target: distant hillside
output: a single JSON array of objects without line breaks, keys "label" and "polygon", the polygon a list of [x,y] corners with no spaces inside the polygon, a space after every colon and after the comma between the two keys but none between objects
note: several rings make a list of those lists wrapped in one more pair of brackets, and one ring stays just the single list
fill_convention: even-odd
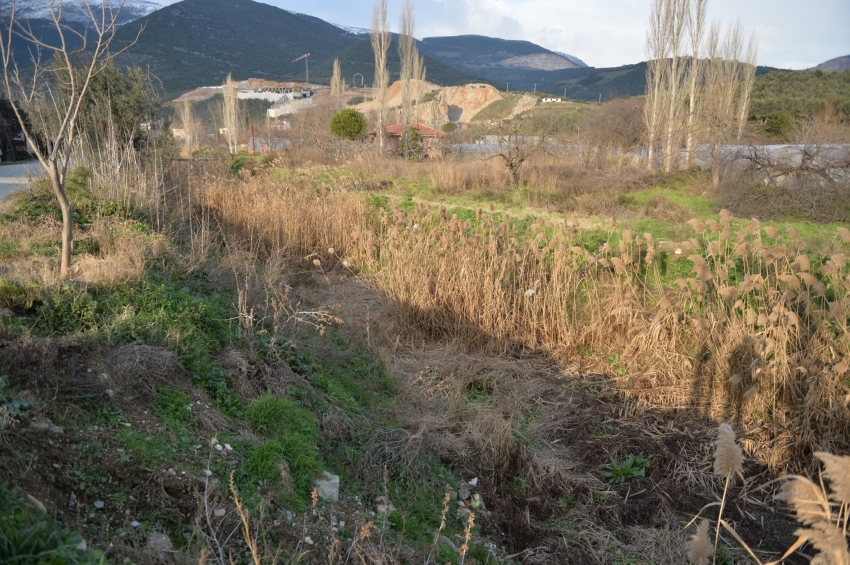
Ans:
[{"label": "distant hillside", "polygon": [[507,40],[475,35],[463,35],[446,37],[428,37],[419,42],[419,49],[423,53],[448,65],[485,78],[504,88],[504,83],[513,80],[518,83],[533,85],[540,72],[550,72],[581,68],[584,64],[576,58],[551,51],[528,41]]},{"label": "distant hillside", "polygon": [[311,62],[317,63],[333,57],[354,43],[363,43],[361,39],[318,18],[286,11],[269,5],[247,0],[182,0],[119,29],[115,41],[117,47],[129,45],[142,25],[145,29],[139,40],[120,60],[121,64],[148,67],[162,82],[167,97],[173,97],[199,86],[221,84],[229,72],[236,80],[254,77],[275,80],[305,80],[304,61],[290,62],[301,54],[311,52]]},{"label": "distant hillside", "polygon": [[[334,56],[340,59],[341,72],[344,78],[349,84],[353,84],[353,76],[358,73],[363,75],[363,83],[367,86],[372,85],[374,78],[374,57],[370,42],[365,39],[354,43]],[[425,55],[426,81],[443,86],[488,82],[483,78],[445,64]],[[400,61],[398,53],[397,44],[393,42],[388,53],[388,61],[387,65],[390,72],[390,83],[399,79],[400,71]],[[311,82],[315,71],[317,79],[324,83],[328,83],[332,74],[332,65],[333,57],[321,63],[311,67]],[[358,76],[355,82],[359,87],[361,80]]]},{"label": "distant hillside", "polygon": [[786,72],[772,72],[756,78],[752,95],[751,116],[757,119],[763,119],[774,113],[784,113],[793,117],[811,115],[828,107],[840,112],[846,117],[850,117],[850,70],[839,72],[825,72],[820,69],[810,71]]},{"label": "distant hillside", "polygon": [[850,69],[850,55],[846,55],[844,56],[838,57],[831,59],[816,66],[811,70],[834,71],[845,71]]},{"label": "distant hillside", "polygon": [[[644,95],[645,91],[646,62],[611,68],[598,68],[568,69],[560,71],[540,72],[530,78],[535,78],[537,90],[559,96],[565,96],[572,99],[589,101],[608,100],[619,97]],[[526,82],[528,78],[505,69],[500,74],[501,80],[509,81],[512,89],[531,90],[536,85]],[[770,67],[758,67],[757,76],[778,70]]]},{"label": "distant hillside", "polygon": [[[57,46],[61,44],[59,35],[56,30],[55,24],[50,20],[38,18],[27,19],[25,25],[39,40],[47,45]],[[19,69],[29,69],[33,64],[33,57],[38,57],[38,50],[32,45],[17,34],[12,34],[12,46],[13,60]],[[71,51],[81,47],[82,43],[81,35],[86,32],[86,25],[78,22],[67,22],[66,24],[72,31],[66,33],[66,44]],[[42,48],[41,56],[43,59],[52,55]]]}]

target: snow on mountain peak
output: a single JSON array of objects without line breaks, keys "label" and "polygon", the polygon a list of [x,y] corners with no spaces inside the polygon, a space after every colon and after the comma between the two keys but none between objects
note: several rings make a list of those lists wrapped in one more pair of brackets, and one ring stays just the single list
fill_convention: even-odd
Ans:
[{"label": "snow on mountain peak", "polygon": [[[118,21],[119,25],[126,23],[147,15],[163,7],[161,4],[148,0],[126,0],[122,8],[120,0],[102,0],[106,7],[116,10],[121,6],[121,10]],[[96,15],[101,9],[101,0],[94,0],[90,2],[86,0],[64,0],[55,4],[61,4],[63,21],[85,23],[92,22],[86,7],[87,3]],[[19,19],[51,18],[50,10],[45,0],[16,0],[15,4],[16,16]]]}]

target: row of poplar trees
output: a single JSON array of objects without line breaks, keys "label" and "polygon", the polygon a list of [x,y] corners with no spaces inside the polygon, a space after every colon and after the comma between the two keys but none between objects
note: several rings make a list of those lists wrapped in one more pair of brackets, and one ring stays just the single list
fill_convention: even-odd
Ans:
[{"label": "row of poplar trees", "polygon": [[[647,72],[646,100],[644,114],[648,145],[647,167],[660,166],[666,171],[691,165],[698,147],[706,147],[710,155],[713,182],[716,187],[720,181],[723,146],[741,141],[749,111],[750,95],[755,77],[758,42],[753,34],[746,45],[740,21],[730,27],[723,33],[719,21],[706,26],[707,0],[653,0],[646,42]],[[684,146],[684,163],[679,155]]]}]

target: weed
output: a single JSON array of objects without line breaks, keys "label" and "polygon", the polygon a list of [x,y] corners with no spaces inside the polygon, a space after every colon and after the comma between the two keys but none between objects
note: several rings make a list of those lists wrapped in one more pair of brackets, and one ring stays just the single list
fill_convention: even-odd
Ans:
[{"label": "weed", "polygon": [[7,377],[0,373],[0,435],[8,427],[15,423],[17,418],[23,415],[28,408],[32,407],[33,403],[27,399],[15,396],[9,386]]},{"label": "weed", "polygon": [[181,392],[166,388],[159,391],[158,397],[154,405],[154,412],[161,421],[171,425],[190,426],[195,420],[191,405],[191,400],[188,395]]},{"label": "weed", "polygon": [[105,564],[105,556],[102,552],[94,550],[86,550],[82,538],[47,515],[36,510],[26,504],[20,491],[9,491],[5,484],[0,483],[0,553],[5,563],[59,563],[75,565]]},{"label": "weed", "polygon": [[644,477],[647,470],[653,457],[652,455],[647,456],[630,454],[624,460],[618,461],[612,458],[610,463],[606,464],[604,467],[607,471],[604,476],[607,482],[614,484],[621,484],[627,480]]}]

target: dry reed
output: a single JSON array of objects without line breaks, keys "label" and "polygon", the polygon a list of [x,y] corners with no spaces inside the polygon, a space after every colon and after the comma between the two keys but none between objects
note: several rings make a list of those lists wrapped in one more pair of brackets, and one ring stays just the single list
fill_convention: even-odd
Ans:
[{"label": "dry reed", "polygon": [[[656,242],[650,234],[636,235],[612,226],[607,243],[591,243],[576,221],[536,222],[525,232],[507,215],[479,211],[475,218],[462,219],[423,203],[414,210],[383,209],[376,219],[360,192],[365,178],[322,165],[295,169],[270,168],[234,180],[214,179],[194,184],[193,201],[203,207],[229,239],[247,242],[250,248],[282,256],[308,267],[317,259],[324,270],[344,265],[371,272],[401,340],[432,340],[453,343],[468,351],[516,355],[528,350],[544,351],[570,368],[611,374],[611,388],[623,397],[650,407],[696,410],[706,417],[731,421],[742,431],[742,446],[770,469],[793,468],[801,456],[816,450],[839,451],[850,447],[850,414],[845,399],[850,391],[846,376],[850,354],[850,282],[845,243],[838,232],[829,255],[814,255],[797,236],[781,246],[757,220],[739,221],[723,210],[716,220],[690,222],[696,236],[677,242]],[[687,261],[692,273],[673,281],[667,273],[678,262]],[[616,354],[620,374],[614,376],[610,360]],[[406,167],[386,158],[384,167]]]}]

